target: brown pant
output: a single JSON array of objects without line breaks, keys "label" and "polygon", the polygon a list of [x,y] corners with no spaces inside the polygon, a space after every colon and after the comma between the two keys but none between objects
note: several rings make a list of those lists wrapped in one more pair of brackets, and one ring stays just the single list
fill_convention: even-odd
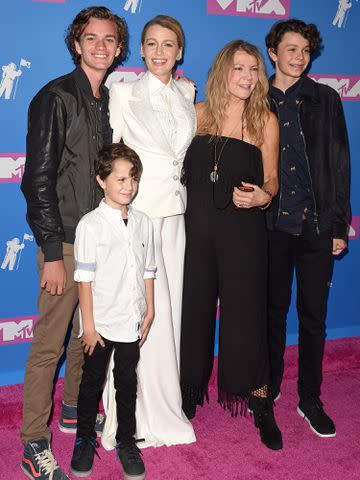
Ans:
[{"label": "brown pant", "polygon": [[[67,352],[66,372],[63,399],[66,404],[73,405],[77,404],[78,391],[82,373],[83,355],[82,347],[78,338],[79,322],[77,310],[75,316],[74,312],[78,304],[78,295],[77,286],[74,280],[74,256],[73,245],[63,243],[63,254],[66,273],[66,287],[62,295],[51,295],[44,289],[40,290],[38,301],[39,316],[34,329],[32,342],[27,362],[24,385],[23,414],[23,422],[21,432],[21,440],[26,443],[42,438],[50,439],[51,435],[48,424],[52,406],[52,395],[54,384],[54,377],[59,360],[64,351],[64,341],[69,324],[74,316],[73,326]],[[39,279],[42,275],[44,264],[44,255],[39,247],[38,252],[38,267]]]}]

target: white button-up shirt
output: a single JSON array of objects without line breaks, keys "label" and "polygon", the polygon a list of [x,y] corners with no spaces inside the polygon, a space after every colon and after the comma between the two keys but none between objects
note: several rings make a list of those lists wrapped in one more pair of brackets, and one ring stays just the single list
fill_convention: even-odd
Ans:
[{"label": "white button-up shirt", "polygon": [[189,120],[188,112],[183,110],[182,103],[178,97],[179,93],[174,87],[174,81],[172,77],[166,85],[150,72],[148,72],[149,80],[149,90],[150,102],[155,115],[170,146],[177,156],[182,153],[183,147],[188,141],[188,132],[192,125]]},{"label": "white button-up shirt", "polygon": [[[153,229],[152,223],[148,216],[141,212],[129,207],[127,227],[123,220],[120,211],[109,206],[103,200],[95,210],[85,215],[80,221],[76,230],[76,237],[74,246],[75,264],[74,280],[78,282],[91,282],[93,298],[93,312],[95,327],[99,334],[109,340],[119,342],[133,342],[139,338],[139,330],[147,308],[145,296],[145,284],[144,279],[155,278],[156,269],[154,256]],[[80,336],[82,333],[82,320],[80,311]]]}]

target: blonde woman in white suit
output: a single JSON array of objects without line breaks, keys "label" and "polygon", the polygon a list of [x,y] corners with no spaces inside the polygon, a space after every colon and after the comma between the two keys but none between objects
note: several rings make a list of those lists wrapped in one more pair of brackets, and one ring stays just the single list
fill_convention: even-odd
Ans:
[{"label": "blonde woman in white suit", "polygon": [[[141,53],[146,63],[148,70],[140,80],[128,83],[113,83],[110,90],[110,122],[114,132],[113,141],[117,142],[121,140],[137,152],[143,162],[143,171],[138,194],[133,203],[134,207],[150,216],[154,224],[155,252],[157,270],[155,286],[155,316],[152,326],[148,325],[143,336],[138,371],[138,392],[136,412],[137,428],[136,438],[144,440],[138,444],[142,447],[192,443],[196,440],[193,429],[181,408],[182,401],[179,383],[179,358],[183,265],[185,243],[184,214],[186,203],[186,192],[180,181],[183,158],[196,130],[196,120],[194,106],[194,85],[184,81],[174,81],[172,76],[176,62],[181,59],[184,45],[184,33],[178,21],[170,17],[160,15],[149,21],[142,30]],[[102,438],[103,447],[110,449],[116,446],[116,414],[111,366],[104,397],[107,418]]]}]

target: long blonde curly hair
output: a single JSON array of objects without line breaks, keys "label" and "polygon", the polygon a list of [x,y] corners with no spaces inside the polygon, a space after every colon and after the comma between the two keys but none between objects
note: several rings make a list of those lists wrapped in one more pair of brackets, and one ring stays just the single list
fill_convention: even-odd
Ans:
[{"label": "long blonde curly hair", "polygon": [[245,102],[244,117],[244,121],[247,133],[250,139],[258,146],[262,145],[264,138],[264,130],[269,114],[269,105],[267,97],[268,91],[268,82],[264,62],[262,57],[257,47],[243,40],[234,40],[223,47],[216,57],[209,71],[208,80],[206,87],[206,99],[203,106],[197,133],[200,135],[209,134],[215,137],[221,134],[222,129],[224,122],[226,109],[229,103],[228,79],[229,71],[232,66],[235,53],[242,51],[254,57],[257,61],[259,78],[257,83],[249,98]]}]

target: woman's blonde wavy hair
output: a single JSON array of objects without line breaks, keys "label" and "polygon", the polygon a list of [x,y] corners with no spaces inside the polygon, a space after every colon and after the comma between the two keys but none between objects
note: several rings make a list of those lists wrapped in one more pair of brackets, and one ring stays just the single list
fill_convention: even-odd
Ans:
[{"label": "woman's blonde wavy hair", "polygon": [[262,57],[257,47],[243,40],[234,40],[223,47],[216,57],[212,66],[209,71],[208,80],[206,87],[206,99],[204,103],[202,113],[198,127],[198,134],[209,134],[215,137],[221,134],[222,129],[225,117],[225,112],[229,102],[228,81],[229,72],[233,64],[233,59],[236,52],[242,51],[254,57],[257,62],[259,79],[250,97],[246,100],[244,112],[244,121],[248,135],[255,144],[259,146],[263,144],[265,125],[267,121],[269,112],[269,105],[267,97],[268,91],[268,82],[264,62]]}]

